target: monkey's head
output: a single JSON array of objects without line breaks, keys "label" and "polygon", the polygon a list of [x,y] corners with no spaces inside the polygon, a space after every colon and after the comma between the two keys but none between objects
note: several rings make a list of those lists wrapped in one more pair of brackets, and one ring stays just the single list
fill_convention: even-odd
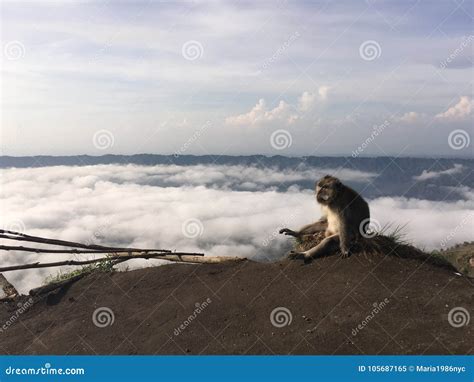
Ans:
[{"label": "monkey's head", "polygon": [[342,190],[343,186],[339,179],[330,175],[326,175],[317,182],[316,187],[316,198],[318,202],[323,205],[328,205],[335,201]]}]

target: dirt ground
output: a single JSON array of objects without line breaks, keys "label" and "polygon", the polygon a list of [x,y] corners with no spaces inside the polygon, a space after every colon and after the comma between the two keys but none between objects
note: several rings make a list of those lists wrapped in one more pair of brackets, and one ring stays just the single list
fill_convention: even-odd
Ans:
[{"label": "dirt ground", "polygon": [[334,256],[319,259],[308,265],[288,260],[276,263],[260,263],[249,261],[234,264],[200,265],[175,264],[126,272],[92,274],[77,282],[65,290],[35,300],[31,307],[27,296],[0,305],[0,350],[1,354],[473,354],[472,322],[465,324],[473,311],[473,279],[458,275],[452,270],[418,260],[380,255],[354,255],[347,259]]}]

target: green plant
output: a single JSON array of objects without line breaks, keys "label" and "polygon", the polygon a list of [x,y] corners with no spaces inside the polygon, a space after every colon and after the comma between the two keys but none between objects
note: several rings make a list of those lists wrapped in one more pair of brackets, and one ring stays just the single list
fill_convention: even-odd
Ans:
[{"label": "green plant", "polygon": [[[99,262],[81,267],[67,272],[63,272],[59,271],[56,275],[51,275],[46,278],[45,281],[46,284],[51,284],[59,282],[65,281],[74,277],[88,273],[98,272],[102,272],[106,273],[115,271],[114,266],[115,264],[113,260],[109,259],[105,259]],[[112,255],[107,255],[108,258]]]}]

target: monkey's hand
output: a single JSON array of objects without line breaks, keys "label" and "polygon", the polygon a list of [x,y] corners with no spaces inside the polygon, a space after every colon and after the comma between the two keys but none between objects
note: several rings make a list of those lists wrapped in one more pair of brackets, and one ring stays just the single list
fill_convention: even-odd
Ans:
[{"label": "monkey's hand", "polygon": [[348,258],[352,255],[351,254],[350,250],[346,249],[345,250],[341,250],[341,258],[344,259]]},{"label": "monkey's hand", "polygon": [[282,234],[297,237],[299,236],[298,232],[292,230],[287,228],[284,228],[279,231],[280,234]]}]

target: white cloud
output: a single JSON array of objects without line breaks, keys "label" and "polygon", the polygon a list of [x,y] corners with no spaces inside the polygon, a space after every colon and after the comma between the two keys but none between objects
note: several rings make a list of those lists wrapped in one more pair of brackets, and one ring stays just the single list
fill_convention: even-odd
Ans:
[{"label": "white cloud", "polygon": [[304,91],[302,95],[298,99],[298,103],[297,107],[300,111],[304,112],[308,111],[312,109],[316,106],[318,101],[326,101],[327,99],[330,88],[329,86],[320,86],[318,89],[317,94],[309,91]]},{"label": "white cloud", "polygon": [[265,123],[278,121],[290,124],[297,118],[297,116],[289,104],[282,100],[279,103],[274,109],[267,109],[266,103],[264,99],[260,99],[256,105],[247,113],[235,116],[227,117],[225,122],[229,125],[242,126],[256,126]]},{"label": "white cloud", "polygon": [[227,125],[240,126],[254,126],[274,122],[282,122],[286,124],[291,124],[303,117],[304,113],[314,108],[318,101],[326,101],[330,87],[328,86],[321,86],[316,94],[305,90],[298,99],[295,107],[282,100],[279,103],[275,108],[269,110],[264,99],[260,99],[256,105],[248,112],[243,114],[227,117],[225,121]]},{"label": "white cloud", "polygon": [[[164,248],[183,251],[201,251],[209,255],[245,256],[250,257],[261,256],[275,260],[285,255],[292,242],[276,233],[281,226],[298,227],[319,217],[319,211],[311,191],[300,191],[298,187],[289,187],[283,192],[275,191],[275,183],[298,180],[302,177],[314,180],[327,170],[319,169],[284,172],[268,169],[246,168],[239,166],[167,166],[102,165],[98,166],[71,167],[61,166],[45,168],[2,170],[0,197],[0,226],[7,227],[20,221],[30,234],[84,242],[92,240],[101,244]],[[435,248],[474,206],[474,199],[456,202],[434,202],[396,198],[380,198],[370,202],[373,217],[381,223],[410,224],[407,231],[416,244]],[[47,274],[56,273],[55,268],[8,273],[7,277],[23,292],[42,283]],[[44,254],[24,254],[9,252],[2,254],[2,264],[7,265],[39,261],[55,261],[64,257]],[[183,235],[182,223],[191,218],[199,219],[203,226],[202,236],[192,240]],[[451,244],[469,239],[473,234],[467,225],[456,231]],[[344,180],[355,179],[362,174],[345,169],[337,174]],[[138,267],[159,263],[159,260],[143,261],[136,260],[131,267]],[[372,175],[366,173],[364,180],[368,181]],[[244,184],[239,191],[232,188]]]},{"label": "white cloud", "polygon": [[414,123],[420,120],[423,117],[418,113],[413,111],[403,114],[399,119],[399,121],[407,123]]},{"label": "white cloud", "polygon": [[442,119],[455,120],[460,120],[464,119],[471,114],[471,112],[474,106],[474,100],[467,96],[461,96],[459,102],[455,105],[444,112],[436,115],[436,118]]},{"label": "white cloud", "polygon": [[326,100],[328,96],[328,91],[329,93],[330,87],[328,86],[321,86],[320,88],[319,86],[318,93],[319,95],[322,100]]},{"label": "white cloud", "polygon": [[307,111],[312,108],[315,103],[317,99],[317,98],[316,94],[305,91],[298,99],[298,109],[303,112]]},{"label": "white cloud", "polygon": [[431,179],[438,178],[443,175],[452,175],[460,173],[464,171],[465,167],[461,164],[454,164],[454,167],[450,169],[439,171],[431,171],[423,170],[423,171],[420,175],[416,176],[412,178],[419,181],[423,181]]}]

